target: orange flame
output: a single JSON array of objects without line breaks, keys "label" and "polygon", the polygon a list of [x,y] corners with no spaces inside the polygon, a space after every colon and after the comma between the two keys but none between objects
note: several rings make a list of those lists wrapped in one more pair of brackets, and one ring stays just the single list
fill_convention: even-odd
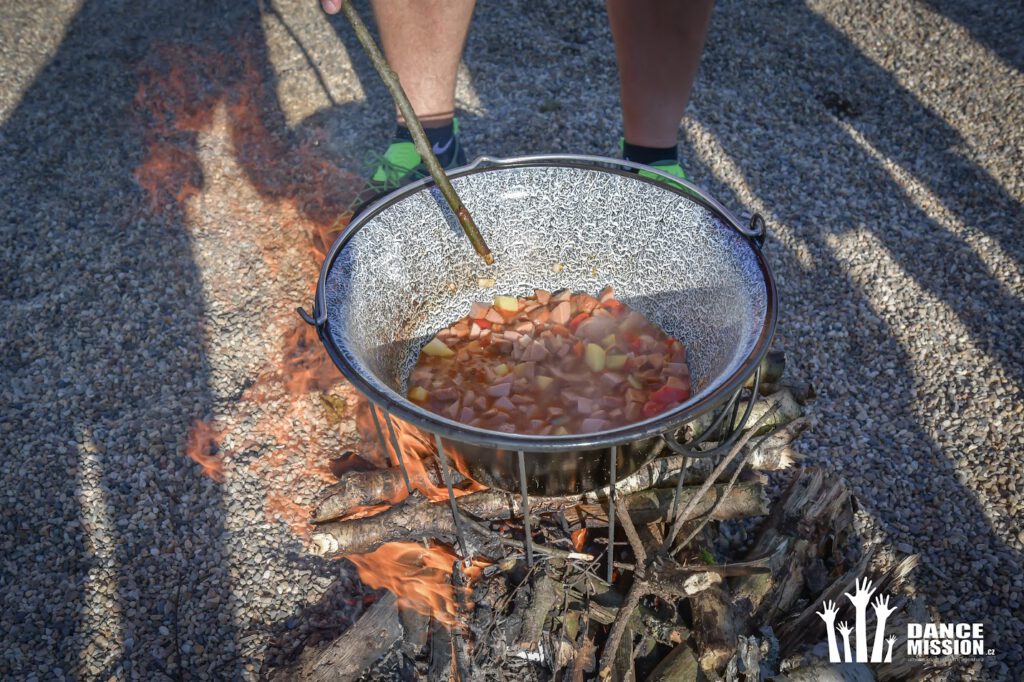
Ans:
[{"label": "orange flame", "polygon": [[223,461],[215,455],[219,447],[219,435],[209,424],[201,420],[195,420],[192,425],[187,436],[185,450],[186,455],[202,467],[202,473],[218,482],[224,482]]},{"label": "orange flame", "polygon": [[[413,488],[432,501],[447,500],[447,489],[441,480],[435,480],[428,471],[425,462],[437,457],[436,446],[432,435],[396,417],[390,416],[392,426]],[[361,440],[365,445],[365,457],[379,466],[399,466],[398,459],[382,412],[378,408],[377,413],[384,441],[382,446],[373,418],[373,404],[359,395],[356,407],[356,423]],[[485,487],[467,478],[467,483],[454,491],[457,496],[485,489]],[[446,452],[456,468],[465,476],[466,472],[458,454],[446,447]],[[388,500],[393,505],[408,496],[403,487],[393,498]]]},{"label": "orange flame", "polygon": [[[411,608],[422,614],[431,616],[448,627],[457,626],[459,611],[456,600],[456,589],[451,584],[452,565],[458,558],[451,549],[443,545],[433,545],[428,548],[413,542],[397,542],[383,545],[371,553],[346,556],[357,567],[361,580],[373,589],[387,589],[396,595],[400,606]],[[465,573],[470,582],[478,579],[488,562],[475,560]],[[464,591],[468,588],[458,588]]]},{"label": "orange flame", "polygon": [[574,548],[577,552],[582,552],[586,543],[587,535],[587,528],[582,528],[571,533],[570,536],[571,541]]}]

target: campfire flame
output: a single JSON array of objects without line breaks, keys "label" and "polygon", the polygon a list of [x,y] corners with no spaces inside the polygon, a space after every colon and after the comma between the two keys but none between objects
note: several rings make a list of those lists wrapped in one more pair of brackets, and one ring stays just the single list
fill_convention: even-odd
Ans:
[{"label": "campfire flame", "polygon": [[219,435],[207,422],[200,420],[195,420],[187,434],[185,450],[186,455],[201,466],[203,474],[218,482],[224,482],[223,462],[216,454],[219,448],[218,439]]},{"label": "campfire flame", "polygon": [[[392,416],[391,420],[412,488],[419,491],[429,500],[442,501],[448,498],[447,488],[441,480],[435,480],[428,472],[425,463],[437,458],[437,452],[433,436],[409,423]],[[365,447],[365,456],[379,466],[399,467],[399,462],[381,411],[377,411],[385,443],[381,443],[374,423],[371,403],[360,395],[356,413],[357,427]],[[466,469],[456,451],[446,447],[446,453],[454,467],[467,478],[466,483],[454,491],[456,497],[487,488],[468,478]],[[393,505],[407,498],[407,492],[403,487],[388,502]]]},{"label": "campfire flame", "polygon": [[587,528],[581,528],[570,533],[570,538],[573,546],[576,552],[580,552],[582,553],[586,544],[587,536]]},{"label": "campfire flame", "polygon": [[[373,552],[361,555],[351,555],[347,557],[357,568],[362,582],[375,589],[385,588],[395,594],[400,606],[411,608],[424,615],[430,616],[449,627],[457,627],[459,614],[457,589],[465,594],[466,588],[454,588],[450,581],[454,562],[459,560],[451,549],[442,545],[432,545],[426,548],[420,544],[408,542],[396,542],[383,545]],[[488,564],[482,561],[475,561],[464,572],[470,581],[477,579]]]},{"label": "campfire flame", "polygon": [[[311,284],[303,299],[281,306],[281,316],[266,321],[267,327],[282,327],[279,357],[242,393],[242,403],[283,404],[284,409],[264,411],[247,430],[249,436],[240,444],[232,440],[236,427],[252,415],[251,407],[241,414],[218,417],[219,431],[199,420],[189,430],[185,451],[215,481],[225,480],[224,462],[234,454],[268,442],[277,444],[248,468],[262,477],[267,488],[266,515],[284,521],[295,535],[307,539],[312,502],[322,488],[338,479],[331,473],[330,455],[317,446],[317,432],[323,428],[323,405],[312,411],[310,396],[318,393],[342,402],[346,418],[355,418],[362,456],[381,467],[398,466],[392,444],[380,445],[366,399],[356,396],[331,363],[313,328],[294,317],[293,308],[310,300],[319,266],[338,233],[344,228],[365,182],[328,159],[314,134],[300,137],[271,128],[274,93],[268,93],[254,43],[243,38],[228,52],[213,47],[173,44],[155,49],[140,67],[135,104],[145,132],[148,153],[133,174],[155,213],[168,213],[176,222],[188,223],[189,209],[210,190],[199,153],[199,136],[215,131],[226,136],[237,164],[263,201],[256,221],[266,221],[249,235],[259,249],[271,276],[303,270]],[[350,557],[367,586],[392,590],[403,604],[450,626],[456,624],[456,593],[450,582],[455,553],[448,547],[394,543],[368,554]],[[391,419],[413,487],[433,501],[447,497],[446,486],[428,471],[427,458],[436,457],[432,437],[401,420]],[[378,513],[408,496],[404,486],[385,503],[352,510],[350,517]],[[247,222],[254,219],[244,202],[220,197]],[[302,472],[298,477],[277,474],[285,464]],[[466,570],[470,580],[479,575],[482,563]],[[472,484],[455,492],[460,495],[481,488]],[[458,469],[458,453],[450,453]]]}]

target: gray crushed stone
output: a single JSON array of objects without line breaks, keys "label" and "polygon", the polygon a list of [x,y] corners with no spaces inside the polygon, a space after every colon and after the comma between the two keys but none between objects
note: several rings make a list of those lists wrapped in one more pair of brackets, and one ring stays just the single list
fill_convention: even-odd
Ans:
[{"label": "gray crushed stone", "polygon": [[[318,392],[294,397],[271,380],[295,304],[307,304],[314,271],[305,232],[317,210],[290,198],[298,181],[315,185],[321,176],[301,163],[309,149],[354,174],[385,144],[390,127],[387,97],[341,21],[324,19],[311,0],[277,1],[275,14],[241,3],[6,3],[0,11],[0,284],[3,295],[0,401],[0,677],[23,679],[255,678],[308,638],[344,629],[363,610],[363,589],[347,563],[315,560],[267,501],[279,497],[307,505],[324,482],[308,466],[356,440],[350,419],[328,428]],[[1024,241],[1020,236],[1024,190],[1024,14],[1014,3],[884,2],[727,2],[717,6],[702,71],[681,135],[684,165],[726,205],[763,212],[773,235],[767,248],[783,296],[778,340],[796,377],[815,382],[817,426],[799,441],[806,459],[841,472],[859,496],[876,541],[923,557],[913,582],[944,621],[982,622],[995,655],[963,668],[983,680],[1024,677],[1024,524],[1024,356]],[[620,130],[614,55],[600,2],[485,2],[477,9],[458,92],[469,153],[615,152]],[[220,101],[201,124],[172,133],[196,196],[155,207],[134,176],[151,145],[157,93],[139,89],[167,46],[203,75],[194,102]],[[222,484],[205,477],[183,454],[190,425],[199,418],[218,424],[227,476]],[[240,113],[241,55],[249,55],[264,80],[264,96],[248,103],[260,126]],[[262,136],[295,153],[275,158],[252,141]]]}]

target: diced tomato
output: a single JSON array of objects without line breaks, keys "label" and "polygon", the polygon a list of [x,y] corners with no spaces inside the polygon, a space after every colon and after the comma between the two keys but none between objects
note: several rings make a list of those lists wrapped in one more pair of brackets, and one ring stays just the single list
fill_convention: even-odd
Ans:
[{"label": "diced tomato", "polygon": [[666,404],[676,402],[682,402],[688,397],[687,392],[682,389],[666,385],[651,394],[651,400]]},{"label": "diced tomato", "polygon": [[557,324],[551,327],[552,333],[560,336],[567,337],[571,336],[571,333],[568,328],[563,325]]},{"label": "diced tomato", "polygon": [[639,336],[632,332],[625,329],[621,334],[622,338],[626,341],[629,349],[634,352],[638,353],[643,350],[643,343]]},{"label": "diced tomato", "polygon": [[575,333],[582,322],[586,320],[590,317],[589,313],[585,312],[581,312],[574,317],[569,323],[568,326],[571,332]]},{"label": "diced tomato", "polygon": [[482,329],[487,329],[491,327],[492,323],[486,319],[480,318],[475,321],[478,327]]}]

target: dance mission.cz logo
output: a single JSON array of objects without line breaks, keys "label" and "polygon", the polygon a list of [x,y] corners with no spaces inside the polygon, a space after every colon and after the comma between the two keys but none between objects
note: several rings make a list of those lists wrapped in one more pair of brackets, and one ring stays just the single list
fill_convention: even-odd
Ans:
[{"label": "dance mission.cz logo", "polygon": [[[873,605],[876,621],[870,658],[868,654],[866,615],[868,605],[874,592],[871,581],[865,579],[857,581],[855,594],[844,593],[855,607],[855,622],[852,629],[846,621],[834,622],[839,610],[833,601],[823,602],[823,612],[815,612],[824,620],[827,629],[829,650],[829,659],[831,663],[850,662],[876,663],[891,662],[893,645],[897,639],[895,635],[885,637],[885,625],[888,618],[897,609],[889,607],[889,597],[877,596]],[[841,658],[837,640],[837,632],[842,635],[844,657]],[[850,633],[854,634],[855,648],[851,647]]]},{"label": "dance mission.cz logo", "polygon": [[[896,635],[885,636],[886,622],[897,609],[889,607],[889,596],[878,595],[872,604],[871,597],[874,593],[871,580],[857,580],[854,594],[844,593],[855,608],[855,621],[852,628],[846,621],[835,622],[839,609],[834,601],[824,601],[822,611],[816,613],[826,623],[830,662],[887,663],[892,661],[893,647],[897,639]],[[907,623],[907,657],[953,656],[968,657],[994,654],[994,650],[985,648],[983,623]],[[870,602],[875,614],[875,623],[870,654],[868,648],[867,608]],[[842,637],[842,652],[839,645],[837,634]],[[851,645],[850,634],[855,637]]]}]

